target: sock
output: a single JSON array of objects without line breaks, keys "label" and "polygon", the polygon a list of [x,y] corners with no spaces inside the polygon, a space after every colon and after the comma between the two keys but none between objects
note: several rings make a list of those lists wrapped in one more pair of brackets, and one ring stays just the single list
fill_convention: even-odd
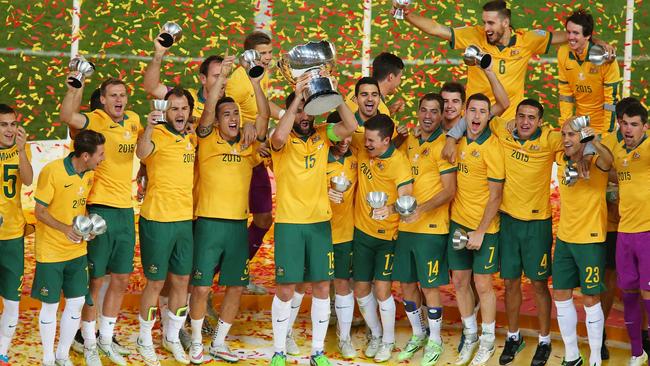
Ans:
[{"label": "sock", "polygon": [[425,335],[426,330],[424,325],[422,321],[422,313],[420,307],[416,307],[416,303],[412,301],[404,300],[405,311],[412,328],[413,335],[417,336],[421,338]]},{"label": "sock", "polygon": [[624,318],[627,331],[630,340],[632,356],[641,356],[643,351],[642,344],[641,332],[642,318],[640,301],[640,293],[636,292],[622,292],[622,298],[624,306]]},{"label": "sock", "polygon": [[465,318],[462,318],[463,330],[464,334],[466,335],[466,339],[468,339],[471,341],[477,339],[478,329],[477,321],[475,313]]},{"label": "sock", "polygon": [[111,276],[109,275],[105,275],[102,282],[101,286],[99,290],[98,297],[96,305],[98,314],[102,314],[103,303],[105,299],[106,294],[110,284]]},{"label": "sock", "polygon": [[394,335],[396,308],[394,299],[391,294],[387,300],[383,301],[379,301],[379,307],[380,311],[381,321],[383,332],[383,336],[382,343],[395,343],[395,335]]},{"label": "sock", "polygon": [[108,345],[112,343],[112,339],[114,334],[114,329],[116,324],[117,318],[115,317],[106,317],[102,315],[100,317],[99,338],[99,342],[104,345]]},{"label": "sock", "polygon": [[323,352],[324,346],[324,340],[325,340],[330,318],[330,297],[323,299],[312,297],[311,311],[312,331],[312,355]]},{"label": "sock", "polygon": [[291,313],[289,318],[287,334],[292,334],[292,330],[295,322],[299,313],[301,305],[304,295],[297,292],[294,292],[294,294],[291,301]]},{"label": "sock", "polygon": [[184,310],[183,313],[184,315],[179,316],[171,312],[168,307],[167,312],[167,316],[168,318],[167,325],[164,329],[164,336],[168,342],[179,342],[179,331],[183,326],[186,320],[186,313]]},{"label": "sock", "polygon": [[202,343],[202,328],[204,320],[204,318],[197,319],[199,320],[190,319],[191,327],[191,332],[192,342],[195,343]]},{"label": "sock", "polygon": [[373,337],[382,337],[382,329],[377,312],[378,305],[373,293],[372,292],[366,296],[362,298],[357,298],[357,302],[359,306],[360,311],[367,325],[371,331]]},{"label": "sock", "polygon": [[493,323],[482,323],[481,327],[482,329],[482,335],[485,340],[488,341],[494,342],[495,340],[495,322],[491,322]]},{"label": "sock", "polygon": [[545,336],[539,335],[539,343],[547,344],[547,345],[551,343],[551,338],[550,334],[549,334]]},{"label": "sock", "polygon": [[219,318],[212,342],[212,346],[221,345],[225,343],[225,339],[232,325],[232,324],[226,322]]},{"label": "sock", "polygon": [[85,296],[73,298],[66,299],[66,304],[61,317],[59,336],[59,342],[56,351],[56,359],[69,359],[69,351],[76,333],[79,328],[82,308],[85,302]]},{"label": "sock", "polygon": [[574,361],[580,357],[576,328],[577,324],[577,313],[572,299],[562,301],[554,301],[557,309],[557,319],[563,341],[565,348],[565,361]]},{"label": "sock", "polygon": [[350,339],[350,333],[354,310],[354,297],[352,293],[347,294],[349,295],[335,295],[335,310],[337,317],[338,326],[339,330],[339,340],[346,340]]},{"label": "sock", "polygon": [[519,341],[520,337],[520,332],[518,329],[516,332],[512,332],[508,331],[507,334],[507,339],[512,339],[515,341]]},{"label": "sock", "polygon": [[249,257],[249,259],[253,259],[259,249],[263,243],[263,240],[265,235],[269,229],[267,228],[261,228],[256,225],[253,221],[248,228]]},{"label": "sock", "polygon": [[163,329],[167,326],[168,320],[167,312],[168,306],[169,297],[165,296],[159,296],[159,307],[161,322]]},{"label": "sock", "polygon": [[291,314],[291,301],[282,301],[276,295],[273,299],[272,306],[272,318],[273,340],[275,352],[281,353],[285,353],[286,349],[286,339],[288,328],[288,321]]},{"label": "sock", "polygon": [[43,302],[39,315],[39,331],[43,348],[43,364],[54,364],[55,360],[54,348],[54,344],[56,333],[57,311],[59,303],[49,304]]},{"label": "sock", "polygon": [[96,328],[96,321],[81,321],[81,330],[82,336],[84,340],[84,348],[90,348],[97,343],[95,330]]},{"label": "sock", "polygon": [[601,351],[603,339],[604,323],[605,322],[604,315],[601,304],[598,303],[590,307],[584,306],[586,317],[586,325],[590,350],[589,365],[600,365],[602,362],[601,355]]},{"label": "sock", "polygon": [[19,302],[5,299],[3,299],[3,312],[0,321],[0,355],[7,355],[8,350],[15,332],[18,321],[19,313]]},{"label": "sock", "polygon": [[429,339],[434,341],[439,344],[442,344],[442,340],[440,335],[442,323],[442,307],[429,307],[427,310],[427,315],[430,333],[429,334]]},{"label": "sock", "polygon": [[143,346],[149,346],[153,345],[152,336],[152,330],[154,326],[156,319],[154,318],[151,320],[144,320],[140,315],[138,316],[139,322],[139,334],[138,343]]}]

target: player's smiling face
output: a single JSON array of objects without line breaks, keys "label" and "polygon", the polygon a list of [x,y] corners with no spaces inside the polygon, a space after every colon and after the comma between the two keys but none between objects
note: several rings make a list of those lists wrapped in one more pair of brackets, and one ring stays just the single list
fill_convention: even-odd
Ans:
[{"label": "player's smiling face", "polygon": [[0,146],[3,148],[7,148],[13,146],[15,139],[17,128],[17,123],[15,114],[11,113],[5,114],[0,114]]},{"label": "player's smiling face", "polygon": [[468,103],[465,115],[465,118],[468,126],[467,133],[470,138],[474,140],[479,137],[487,126],[489,119],[490,111],[490,107],[488,102],[481,100],[473,100]]},{"label": "player's smiling face", "polygon": [[623,136],[625,143],[627,148],[635,148],[641,141],[645,135],[648,128],[648,124],[644,124],[641,119],[641,116],[637,116],[631,117],[626,114],[623,114],[623,117],[620,122],[620,131]]},{"label": "player's smiling face", "polygon": [[361,84],[359,88],[358,94],[356,96],[357,102],[359,109],[359,113],[366,118],[369,118],[376,115],[379,106],[380,98],[380,94],[379,90],[377,86],[373,84]]},{"label": "player's smiling face", "polygon": [[166,113],[166,119],[173,127],[177,132],[183,132],[185,129],[191,113],[189,103],[186,97],[182,96],[170,95],[168,99],[169,107]]},{"label": "player's smiling face", "polygon": [[484,11],[482,15],[483,25],[484,23],[485,33],[486,37],[489,44],[495,45],[499,44],[506,45],[507,40],[504,40],[503,38],[506,31],[510,26],[509,21],[506,17],[501,17],[497,11]]},{"label": "player's smiling face", "polygon": [[441,95],[443,99],[444,103],[444,112],[443,117],[448,121],[452,121],[461,116],[461,112],[463,108],[463,102],[461,98],[461,94],[457,92],[442,92]]},{"label": "player's smiling face", "polygon": [[525,140],[529,139],[537,130],[541,122],[541,117],[539,117],[539,110],[533,106],[525,105],[521,105],[517,110],[515,122],[518,137]]},{"label": "player's smiling face", "polygon": [[267,68],[271,62],[273,57],[273,52],[272,54],[273,49],[271,44],[259,44],[254,47],[254,48],[260,55],[260,59],[261,63],[264,68]]},{"label": "player's smiling face", "polygon": [[301,101],[299,106],[295,117],[294,122],[293,130],[298,134],[302,136],[306,136],[310,135],[313,130],[314,118],[316,117],[307,114],[304,110],[304,101]]},{"label": "player's smiling face", "polygon": [[564,152],[567,157],[575,156],[582,148],[582,144],[580,141],[581,138],[579,132],[574,131],[571,127],[569,122],[575,117],[573,117],[566,121],[563,125],[561,132],[563,140]]},{"label": "player's smiling face", "polygon": [[104,107],[104,111],[115,121],[121,121],[124,117],[125,109],[128,101],[128,97],[126,87],[121,84],[114,84],[106,86],[105,95],[100,96],[100,100]]},{"label": "player's smiling face", "polygon": [[99,164],[104,161],[105,157],[105,151],[103,143],[102,145],[98,145],[96,150],[94,154],[82,153],[82,158],[87,170],[92,170],[96,169]]},{"label": "player's smiling face", "polygon": [[227,140],[230,141],[234,140],[239,134],[240,117],[239,113],[239,109],[236,103],[232,102],[226,102],[219,105],[217,112],[217,116],[218,128],[222,137]]},{"label": "player's smiling face", "polygon": [[381,138],[379,130],[373,130],[365,129],[364,136],[365,134],[365,147],[369,156],[372,157],[376,157],[382,155],[389,148],[390,142],[390,137]]},{"label": "player's smiling face", "polygon": [[568,35],[568,43],[571,50],[577,53],[581,53],[584,49],[590,37],[583,35],[583,28],[582,26],[569,21],[566,26],[566,30]]},{"label": "player's smiling face", "polygon": [[439,127],[442,119],[441,107],[437,100],[423,100],[418,110],[418,119],[419,125],[423,132],[427,134],[431,134],[433,132]]}]

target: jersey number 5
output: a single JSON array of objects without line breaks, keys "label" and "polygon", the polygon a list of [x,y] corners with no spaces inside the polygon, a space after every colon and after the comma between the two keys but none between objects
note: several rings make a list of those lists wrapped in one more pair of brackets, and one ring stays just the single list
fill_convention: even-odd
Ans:
[{"label": "jersey number 5", "polygon": [[12,164],[4,165],[3,174],[3,192],[6,198],[10,199],[14,197],[16,194],[17,175],[18,169],[18,165]]}]

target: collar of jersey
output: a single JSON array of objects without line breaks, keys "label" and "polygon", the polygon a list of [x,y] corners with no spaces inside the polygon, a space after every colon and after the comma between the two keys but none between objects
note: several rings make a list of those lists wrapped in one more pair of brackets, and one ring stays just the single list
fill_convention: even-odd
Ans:
[{"label": "collar of jersey", "polygon": [[170,122],[169,124],[168,122],[164,124],[165,128],[170,132],[175,135],[182,136],[180,137],[185,137],[186,134],[185,134],[181,132],[176,131],[171,125],[170,127]]},{"label": "collar of jersey", "polygon": [[479,135],[477,139],[473,140],[468,137],[466,132],[466,136],[467,144],[469,144],[475,142],[480,145],[482,145],[491,135],[490,127],[488,122],[483,132]]},{"label": "collar of jersey", "polygon": [[[574,51],[570,51],[569,54],[569,59],[576,60],[580,66],[581,65],[586,61],[588,57],[586,56],[584,60],[581,60],[578,55],[575,54]],[[590,50],[594,44],[590,41],[589,40],[585,55],[587,55],[588,55]]]},{"label": "collar of jersey", "polygon": [[77,173],[72,163],[71,159],[74,153],[70,152],[64,159],[64,165],[66,172],[69,176],[77,175],[82,178],[86,171],[79,173]]},{"label": "collar of jersey", "polygon": [[345,158],[346,158],[352,155],[352,153],[350,149],[348,149],[344,155],[339,159],[338,159],[332,154],[331,147],[330,150],[328,152],[328,163],[337,162],[344,162]]},{"label": "collar of jersey", "polygon": [[361,117],[359,111],[358,111],[354,113],[356,119],[358,123],[358,126],[361,127],[364,125],[364,122]]},{"label": "collar of jersey", "polygon": [[202,86],[198,89],[197,93],[197,97],[198,101],[204,104],[205,104],[205,98],[203,96],[203,86]]},{"label": "collar of jersey", "polygon": [[241,134],[238,134],[234,140],[232,141],[227,140],[223,138],[218,130],[216,131],[220,139],[225,142],[232,146],[240,141]]},{"label": "collar of jersey", "polygon": [[303,141],[303,142],[307,142],[309,138],[313,136],[316,132],[316,128],[312,128],[312,130],[310,134],[308,135],[299,135],[296,131],[292,129],[291,133],[296,137]]},{"label": "collar of jersey", "polygon": [[388,149],[382,154],[377,158],[381,159],[386,159],[390,157],[391,157],[395,150],[395,147],[393,143],[391,142],[389,145]]},{"label": "collar of jersey", "polygon": [[0,150],[8,150],[13,148],[16,147],[15,141],[14,144],[8,147],[0,147]]},{"label": "collar of jersey", "polygon": [[128,115],[125,110],[124,116],[122,121],[118,122],[114,122],[106,112],[102,109],[97,109],[98,112],[102,113],[113,123],[119,124],[120,126],[124,127],[124,121],[128,120],[129,119]]},{"label": "collar of jersey", "polygon": [[511,47],[515,45],[517,40],[516,35],[514,28],[510,28],[511,34],[511,36],[509,42],[507,46],[500,45],[496,45],[500,52],[501,51],[507,47]]},{"label": "collar of jersey", "polygon": [[643,142],[647,139],[647,135],[645,133],[643,137],[642,138],[642,139],[637,146],[631,149],[628,149],[624,142],[623,144],[623,148],[624,147],[627,153],[629,153],[639,148]]},{"label": "collar of jersey", "polygon": [[421,145],[425,142],[432,142],[436,139],[441,135],[443,131],[441,125],[442,127],[442,123],[441,123],[436,130],[435,129],[426,141],[422,140],[422,137],[418,138],[419,144]]},{"label": "collar of jersey", "polygon": [[541,127],[538,127],[534,133],[532,134],[530,138],[526,140],[519,138],[516,128],[512,134],[516,141],[517,141],[522,145],[524,145],[526,141],[530,141],[538,139],[541,135]]}]

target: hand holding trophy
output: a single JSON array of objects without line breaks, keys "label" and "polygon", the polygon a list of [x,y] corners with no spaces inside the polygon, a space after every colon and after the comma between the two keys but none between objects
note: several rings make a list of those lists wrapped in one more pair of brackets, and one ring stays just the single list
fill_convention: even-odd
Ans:
[{"label": "hand holding trophy", "polygon": [[67,80],[67,84],[77,89],[82,88],[85,78],[93,74],[95,70],[95,65],[91,62],[87,61],[84,57],[79,56],[72,59],[69,64],[69,68],[72,73]]},{"label": "hand holding trophy", "polygon": [[173,43],[177,42],[181,39],[182,35],[182,28],[177,24],[173,22],[168,22],[163,25],[160,31],[159,38],[160,38],[159,42],[163,47],[167,48],[172,47]]},{"label": "hand holding trophy", "polygon": [[411,2],[411,0],[393,0],[393,7],[394,11],[393,14],[393,18],[399,20],[403,20],[405,15],[405,11],[409,6]]}]

